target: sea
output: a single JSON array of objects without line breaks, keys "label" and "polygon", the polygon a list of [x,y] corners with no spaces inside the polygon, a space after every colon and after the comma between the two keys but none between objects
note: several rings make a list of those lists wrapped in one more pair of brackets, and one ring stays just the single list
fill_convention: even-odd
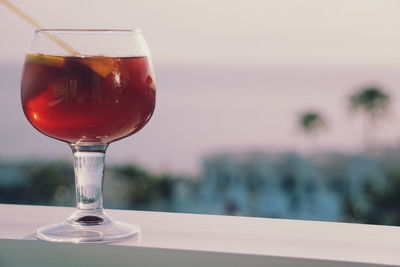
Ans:
[{"label": "sea", "polygon": [[[250,151],[262,151],[268,153],[278,153],[288,151],[307,153],[314,151],[336,151],[352,153],[365,149],[365,132],[374,136],[374,141],[383,146],[395,146],[399,145],[400,129],[399,125],[400,117],[400,67],[354,66],[350,65],[334,66],[249,66],[207,66],[192,64],[194,65],[156,65],[157,99],[156,110],[150,122],[139,133],[111,144],[107,152],[107,162],[114,164],[132,162],[155,172],[167,172],[195,174],[201,170],[204,157],[217,153],[244,153]],[[22,65],[13,62],[7,63],[2,62],[0,66],[0,160],[32,160],[51,159],[72,160],[71,152],[67,145],[38,133],[27,121],[21,109],[19,88]],[[349,100],[352,94],[368,86],[378,86],[390,96],[390,104],[387,112],[383,114],[375,125],[370,124],[365,114],[351,110]],[[308,111],[319,112],[327,125],[316,134],[309,136],[300,128],[299,119],[301,114]]]}]

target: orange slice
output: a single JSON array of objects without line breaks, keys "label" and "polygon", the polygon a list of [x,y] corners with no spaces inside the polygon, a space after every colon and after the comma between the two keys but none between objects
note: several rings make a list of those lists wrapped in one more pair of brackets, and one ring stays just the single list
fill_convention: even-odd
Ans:
[{"label": "orange slice", "polygon": [[27,54],[26,57],[25,61],[28,63],[31,63],[44,65],[56,67],[62,67],[64,64],[65,60],[63,57],[57,56],[44,55],[36,54]]},{"label": "orange slice", "polygon": [[83,63],[89,67],[103,78],[107,77],[114,69],[115,67],[115,61],[113,58],[103,57],[96,57],[92,58],[88,58],[83,61]]}]

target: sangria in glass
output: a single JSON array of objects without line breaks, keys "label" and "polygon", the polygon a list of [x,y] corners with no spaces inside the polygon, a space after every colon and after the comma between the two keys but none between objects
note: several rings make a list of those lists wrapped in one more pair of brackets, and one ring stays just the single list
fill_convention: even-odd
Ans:
[{"label": "sangria in glass", "polygon": [[[48,241],[82,243],[89,242],[110,242],[123,240],[140,234],[140,227],[115,221],[104,213],[102,199],[102,190],[104,171],[104,158],[107,147],[110,143],[129,136],[143,128],[152,116],[155,106],[156,94],[154,76],[149,50],[140,30],[92,30],[46,29],[36,31],[25,61],[21,85],[21,98],[23,110],[28,120],[34,128],[43,134],[67,143],[72,149],[74,160],[76,195],[76,211],[63,222],[42,227],[37,230],[37,238]],[[51,36],[66,43],[72,49],[64,49],[62,45],[55,43]]]}]

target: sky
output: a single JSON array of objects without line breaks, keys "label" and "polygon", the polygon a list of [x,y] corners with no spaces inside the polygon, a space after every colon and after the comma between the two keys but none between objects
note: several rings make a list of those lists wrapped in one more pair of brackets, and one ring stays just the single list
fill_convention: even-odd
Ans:
[{"label": "sky", "polygon": [[[145,128],[133,136],[112,144],[108,152],[108,160],[116,162],[132,160],[156,170],[197,172],[203,155],[221,151],[253,149],[269,151],[302,150],[306,141],[296,125],[296,116],[302,111],[311,108],[322,112],[328,120],[329,129],[317,141],[320,146],[335,150],[355,151],[363,146],[362,134],[363,126],[362,118],[349,115],[346,101],[353,91],[369,84],[382,85],[392,96],[391,108],[386,121],[379,126],[379,134],[390,144],[398,144],[400,129],[400,103],[396,103],[399,94],[400,74],[400,0],[349,0],[345,1],[297,0],[262,1],[256,0],[171,0],[167,1],[137,0],[133,1],[77,0],[62,1],[38,0],[12,0],[15,4],[48,28],[141,28],[151,50],[157,77],[157,106],[154,116]],[[19,79],[25,52],[33,35],[33,28],[7,9],[0,5],[0,125],[2,125],[0,143],[0,157],[70,157],[70,152],[65,146],[38,133],[31,127],[22,114],[19,101]]]},{"label": "sky", "polygon": [[[400,61],[400,18],[398,14],[400,2],[395,0],[345,0],[331,1],[309,0],[201,0],[170,0],[166,1],[142,0],[129,1],[125,0],[108,1],[102,0],[75,0],[63,1],[41,0],[12,0],[15,4],[25,11],[47,28],[141,28],[150,45],[155,63],[160,64],[267,65],[336,65],[349,64],[362,65],[367,64],[398,65]],[[32,36],[32,27],[3,7],[0,10],[0,30],[1,36],[0,61],[21,60]]]}]

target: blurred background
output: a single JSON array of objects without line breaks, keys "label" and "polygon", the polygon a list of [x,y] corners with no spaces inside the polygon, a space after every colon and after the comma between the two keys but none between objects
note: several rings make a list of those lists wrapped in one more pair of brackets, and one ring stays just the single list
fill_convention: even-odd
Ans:
[{"label": "blurred background", "polygon": [[[108,149],[106,178],[104,191],[106,208],[131,209],[200,213],[400,225],[400,125],[400,103],[399,96],[400,74],[400,33],[399,1],[359,0],[322,1],[316,0],[207,0],[131,1],[79,0],[61,1],[39,0],[12,0],[15,4],[49,28],[141,28],[151,48],[157,79],[157,105],[155,114],[147,126],[135,135],[112,144]],[[41,135],[25,120],[20,104],[19,85],[24,57],[34,30],[9,10],[0,5],[0,203],[17,203],[47,205],[74,205],[74,183],[71,151],[65,144]]]}]

